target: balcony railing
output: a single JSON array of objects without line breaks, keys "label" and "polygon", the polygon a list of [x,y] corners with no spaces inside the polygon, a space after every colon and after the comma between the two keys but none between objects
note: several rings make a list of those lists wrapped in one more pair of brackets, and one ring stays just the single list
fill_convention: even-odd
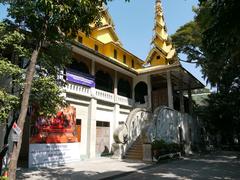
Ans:
[{"label": "balcony railing", "polygon": [[91,95],[91,89],[88,87],[75,84],[69,83],[68,83],[66,87],[66,92],[74,94],[78,94],[83,96],[87,96],[90,97]]},{"label": "balcony railing", "polygon": [[95,93],[96,91],[96,98],[101,100],[109,102],[114,103],[114,95],[115,94],[111,93],[97,89],[96,89]]},{"label": "balcony railing", "polygon": [[68,83],[66,87],[66,92],[69,93],[83,96],[88,97],[95,97],[96,99],[112,103],[116,103],[122,105],[129,106],[133,106],[134,102],[134,100],[129,98],[117,95],[115,99],[115,97],[113,93],[110,93],[102,90],[96,89],[95,88],[95,92],[92,92],[90,87],[84,86],[78,84]]},{"label": "balcony railing", "polygon": [[119,96],[118,94],[117,98],[117,102],[120,104],[132,106],[134,105],[134,100],[123,96]]}]

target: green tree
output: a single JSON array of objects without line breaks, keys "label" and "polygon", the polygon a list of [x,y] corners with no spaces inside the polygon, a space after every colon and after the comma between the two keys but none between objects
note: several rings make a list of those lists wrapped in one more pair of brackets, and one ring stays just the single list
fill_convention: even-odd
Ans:
[{"label": "green tree", "polygon": [[[9,116],[10,111],[15,108],[19,102],[19,98],[11,93],[8,92],[7,89],[1,86],[0,89],[0,123],[4,123],[7,119]],[[2,58],[0,58],[0,81],[4,80],[2,78],[4,77],[5,79],[10,78],[15,75],[18,74],[20,74],[20,68],[8,62]]]},{"label": "green tree", "polygon": [[[23,89],[23,78],[25,75],[26,70],[17,65],[21,64],[22,60],[23,60],[29,57],[28,48],[32,47],[31,46],[31,42],[26,42],[26,38],[27,39],[31,38],[26,31],[20,32],[17,26],[13,26],[10,24],[1,22],[0,25],[0,94],[0,119],[2,124],[6,124],[6,128],[2,151],[0,153],[0,175],[1,173],[2,165],[1,165],[3,157],[4,157],[8,149],[8,138],[13,124],[17,114],[18,114],[20,101],[22,95]],[[48,115],[54,113],[56,109],[56,106],[64,105],[63,99],[59,85],[60,82],[55,80],[56,72],[59,66],[58,65],[56,69],[56,64],[61,66],[65,65],[61,61],[66,58],[68,53],[60,48],[49,48],[41,53],[41,65],[38,64],[37,72],[34,77],[33,86],[33,91],[31,92],[30,103],[31,106],[38,107],[38,112],[44,115]],[[57,57],[50,54],[57,53],[59,62],[51,61],[51,58],[55,58]],[[49,65],[45,65],[44,60],[46,61],[48,60],[52,62],[52,66],[50,69]],[[60,55],[63,51],[65,55]],[[58,53],[59,50],[61,53]]]},{"label": "green tree", "polygon": [[196,21],[191,21],[186,24],[182,26],[177,30],[175,34],[171,36],[176,48],[176,50],[178,53],[182,53],[187,55],[187,59],[182,61],[192,63],[196,63],[199,65],[204,57],[202,50],[202,43],[201,34],[201,30]]},{"label": "green tree", "polygon": [[11,61],[15,60],[15,56],[19,56],[23,55],[23,49],[21,43],[24,38],[18,31],[12,31],[10,34],[11,28],[7,27],[5,23],[0,22],[0,124],[6,124],[6,131],[3,144],[4,145],[0,153],[0,177],[2,170],[2,160],[6,153],[8,149],[8,138],[13,122],[8,123],[9,116],[13,109],[17,108],[19,104],[19,99],[18,95],[14,92],[14,87],[17,83],[18,85],[21,78],[22,70],[18,66],[13,64]]},{"label": "green tree", "polygon": [[186,54],[189,62],[195,61],[197,64],[201,66],[203,74],[211,85],[217,87],[217,93],[209,95],[208,107],[201,113],[204,117],[212,134],[218,132],[225,138],[225,142],[229,142],[233,140],[233,136],[239,136],[240,118],[239,102],[240,96],[239,92],[240,88],[239,73],[240,75],[240,24],[238,23],[238,17],[240,5],[240,1],[236,0],[199,0],[199,7],[194,10],[196,14],[195,20],[183,26],[172,36],[173,40],[176,44],[178,52],[182,52]]},{"label": "green tree", "polygon": [[[108,1],[106,0],[64,0],[60,1],[50,0],[33,0],[18,1],[2,0],[1,2],[9,4],[8,14],[13,20],[13,24],[26,31],[28,31],[31,36],[33,46],[29,64],[27,68],[26,76],[23,91],[19,116],[17,122],[18,126],[23,129],[29,102],[30,93],[32,84],[37,62],[44,47],[49,45],[54,46],[52,45],[64,47],[68,41],[75,36],[79,30],[88,33],[90,32],[90,23],[99,23],[101,15],[102,5]],[[16,167],[22,140],[22,134],[21,132],[19,143],[14,144],[13,151],[10,163],[9,170],[10,179],[16,179]]]}]

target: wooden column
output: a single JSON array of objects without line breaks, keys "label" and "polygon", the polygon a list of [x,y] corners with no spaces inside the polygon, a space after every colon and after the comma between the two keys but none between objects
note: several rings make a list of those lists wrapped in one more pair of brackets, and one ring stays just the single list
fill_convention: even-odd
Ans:
[{"label": "wooden column", "polygon": [[192,116],[193,111],[192,100],[192,96],[191,89],[189,86],[188,92],[188,96],[189,102],[188,100],[189,110],[189,114],[191,114]]},{"label": "wooden column", "polygon": [[179,93],[180,99],[180,112],[183,113],[185,112],[184,101],[183,91],[184,90],[180,89],[180,95]]},{"label": "wooden column", "polygon": [[183,78],[180,72],[180,76],[181,78],[179,84],[179,90],[180,94],[179,92],[180,104],[180,112],[183,113],[185,112],[184,102],[183,89],[183,82],[182,78]]},{"label": "wooden column", "polygon": [[171,78],[171,74],[169,70],[167,73],[167,82],[168,96],[168,106],[173,109],[174,109],[173,100],[172,85]]},{"label": "wooden column", "polygon": [[151,82],[151,78],[150,74],[147,78],[148,83],[147,81],[148,91],[148,108],[150,108],[151,110],[152,105],[152,101],[151,103],[152,99],[152,87]]}]

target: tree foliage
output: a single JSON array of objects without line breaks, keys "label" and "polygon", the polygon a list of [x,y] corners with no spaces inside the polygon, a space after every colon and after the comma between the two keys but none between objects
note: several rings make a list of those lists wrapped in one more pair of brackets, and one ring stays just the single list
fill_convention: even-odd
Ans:
[{"label": "tree foliage", "polygon": [[187,59],[186,62],[193,62],[198,64],[199,65],[204,57],[203,53],[202,52],[202,45],[201,32],[200,28],[196,22],[194,21],[192,21],[182,26],[178,29],[174,35],[172,35],[172,39],[176,47],[176,51],[179,53],[183,53],[187,55]]},{"label": "tree foliage", "polygon": [[239,129],[240,125],[240,80],[240,26],[238,16],[239,18],[240,1],[236,0],[199,0],[199,7],[195,9],[196,16],[194,20],[181,27],[173,36],[173,40],[176,44],[178,52],[182,52],[186,54],[190,62],[194,61],[203,68],[202,69],[205,76],[212,85],[217,87],[217,93],[212,94],[209,96],[208,105],[201,114],[205,120],[209,130],[214,134],[217,132],[221,134],[225,138],[225,142],[231,142],[236,135],[240,140],[240,133]]},{"label": "tree foliage", "polygon": [[33,83],[33,85],[30,98],[30,104],[32,104],[37,110],[38,115],[43,115],[48,116],[56,113],[57,109],[58,108],[66,105],[64,98],[64,97],[60,95],[63,93],[61,89],[59,87],[54,76],[43,76],[39,77],[36,77]]},{"label": "tree foliage", "polygon": [[[14,56],[22,56],[24,53],[24,48],[22,48],[21,43],[24,38],[18,31],[14,31],[10,32],[10,28],[5,24],[1,22],[0,25],[0,79],[0,83],[1,81],[0,90],[0,118],[1,122],[0,123],[6,122],[8,118],[10,112],[15,108],[16,108],[19,103],[19,97],[15,94],[12,92],[12,88],[13,84],[20,80],[22,71],[19,67],[11,62],[12,59],[13,61]],[[13,80],[17,78],[19,80]]]},{"label": "tree foliage", "polygon": [[[79,30],[88,34],[90,31],[92,23],[99,24],[104,3],[106,4],[108,0],[63,0],[59,1],[53,0],[23,0],[25,1],[0,0],[0,2],[5,3],[9,5],[8,12],[8,16],[12,19],[8,19],[11,23],[21,31],[26,32],[27,37],[27,44],[29,52],[29,60],[25,67],[27,67],[23,87],[23,91],[21,99],[19,115],[17,122],[18,126],[23,129],[29,103],[29,99],[31,95],[31,88],[34,83],[34,77],[37,65],[41,71],[42,74],[52,75],[56,78],[59,71],[70,58],[67,58],[69,53],[59,53],[62,52],[66,52],[71,50],[68,45],[77,34]],[[9,172],[11,179],[16,179],[16,167],[22,141],[22,132],[20,138],[17,144],[14,144],[13,151],[10,163]],[[46,83],[52,78],[48,79],[42,75],[39,84],[43,83],[47,88],[51,87],[56,90],[54,93],[59,93],[53,85],[53,84]],[[33,93],[38,91],[39,87],[35,89],[33,87]],[[41,101],[44,105],[48,101]],[[43,107],[42,111],[47,111]]]}]

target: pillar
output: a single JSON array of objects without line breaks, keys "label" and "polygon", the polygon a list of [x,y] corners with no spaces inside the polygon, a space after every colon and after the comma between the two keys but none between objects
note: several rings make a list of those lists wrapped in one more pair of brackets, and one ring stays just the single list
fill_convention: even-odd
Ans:
[{"label": "pillar", "polygon": [[95,74],[95,61],[92,60],[91,65],[91,75],[94,76]]},{"label": "pillar", "polygon": [[114,99],[115,103],[117,103],[118,89],[118,82],[117,71],[115,71],[114,80]]},{"label": "pillar", "polygon": [[180,95],[179,93],[180,99],[180,112],[183,113],[185,112],[184,101],[183,91],[184,90],[180,89]]},{"label": "pillar", "polygon": [[120,105],[119,104],[115,104],[114,109],[114,125],[113,123],[114,131],[118,126],[118,122],[119,124],[118,119],[120,118],[118,118],[120,114]]},{"label": "pillar", "polygon": [[183,89],[182,91],[183,87],[183,81],[182,80],[183,76],[181,75],[180,74],[181,79],[179,83],[179,88],[180,94],[179,92],[180,104],[180,108],[179,108],[181,113],[184,113],[185,111],[184,102]]},{"label": "pillar", "polygon": [[[64,98],[66,101],[67,95],[66,91],[67,89],[68,84],[67,82],[66,86],[63,87],[63,90],[60,96]],[[61,70],[60,72],[60,76],[59,74],[58,77],[56,78],[58,78],[65,82],[66,84],[66,79],[65,81],[64,76],[66,76],[66,73],[65,75],[64,70]]]},{"label": "pillar", "polygon": [[168,96],[168,106],[173,109],[174,108],[173,103],[173,96],[172,89],[171,74],[169,70],[167,73],[167,82]]},{"label": "pillar", "polygon": [[[87,154],[88,158],[92,158],[95,157],[96,153],[96,115],[97,105],[97,101],[95,98],[95,87],[91,87],[91,94],[92,98],[91,98],[89,106],[89,110],[87,126]],[[95,74],[95,61],[92,61],[91,68],[91,75],[94,76]]]},{"label": "pillar", "polygon": [[89,117],[87,125],[87,155],[90,159],[91,158],[95,157],[96,153],[96,116],[97,104],[97,100],[93,98],[90,100],[89,111]]},{"label": "pillar", "polygon": [[135,79],[133,79],[132,86],[132,96],[133,104],[135,104],[135,88],[136,82],[135,84]]},{"label": "pillar", "polygon": [[[95,76],[95,61],[92,60],[91,65],[91,75],[94,76]],[[91,96],[94,97],[95,97],[95,87],[91,87]]]},{"label": "pillar", "polygon": [[152,88],[151,81],[151,77],[150,74],[147,78],[148,93],[148,108],[152,109],[150,108],[152,107],[152,103],[151,100],[152,102],[151,96],[152,98]]},{"label": "pillar", "polygon": [[189,102],[188,100],[189,110],[189,114],[191,114],[192,116],[193,110],[192,103],[192,99],[191,88],[189,88],[188,91],[188,96]]},{"label": "pillar", "polygon": [[115,143],[113,137],[114,132],[118,126],[119,124],[119,120],[118,122],[119,118],[118,118],[120,114],[120,106],[119,104],[115,104],[114,106],[114,110],[113,115],[114,115],[113,120],[113,122],[109,122],[112,124],[111,129],[112,127],[111,131],[110,142],[111,146],[113,142],[114,143]]}]

